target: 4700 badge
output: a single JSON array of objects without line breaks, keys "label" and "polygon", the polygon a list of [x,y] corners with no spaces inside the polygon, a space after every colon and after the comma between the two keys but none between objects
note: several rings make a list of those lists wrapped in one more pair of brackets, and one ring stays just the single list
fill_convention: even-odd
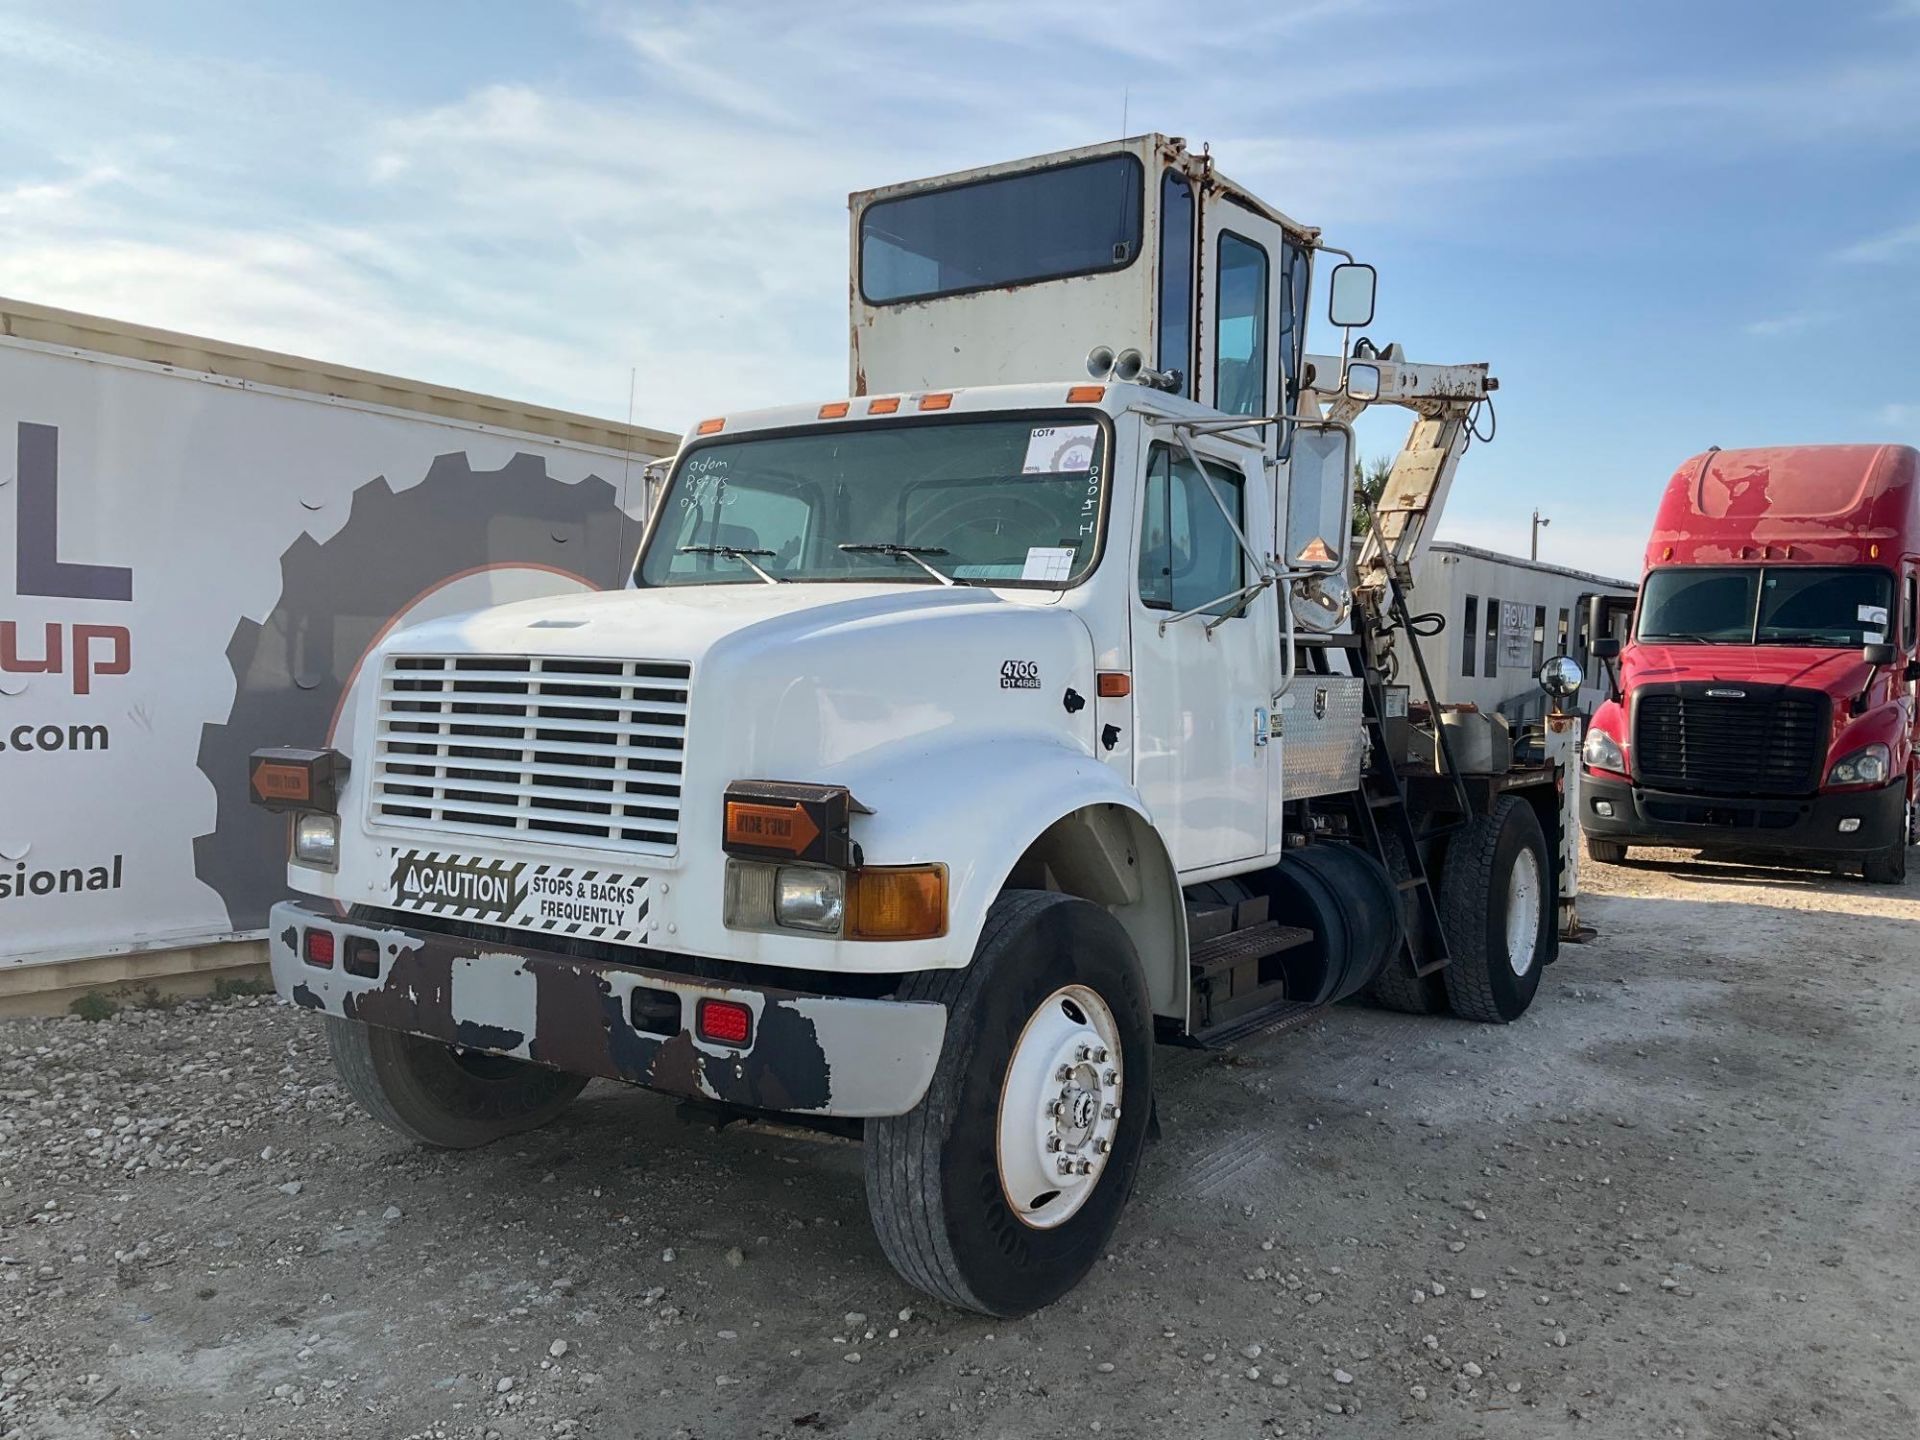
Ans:
[{"label": "4700 badge", "polygon": [[647,878],[609,870],[503,860],[487,860],[442,852],[406,851],[396,856],[391,883],[393,902],[397,908],[444,917],[490,922],[513,928],[566,933],[626,943],[644,943],[649,902]]}]

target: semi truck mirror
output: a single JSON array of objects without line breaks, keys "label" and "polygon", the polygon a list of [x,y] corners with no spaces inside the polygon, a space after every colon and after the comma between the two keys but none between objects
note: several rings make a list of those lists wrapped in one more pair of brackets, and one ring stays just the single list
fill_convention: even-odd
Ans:
[{"label": "semi truck mirror", "polygon": [[1331,273],[1329,284],[1329,319],[1334,326],[1345,328],[1366,326],[1372,322],[1374,315],[1377,275],[1373,266],[1349,262],[1336,266]]},{"label": "semi truck mirror", "polygon": [[1864,644],[1862,650],[1862,658],[1869,666],[1882,667],[1893,665],[1898,653],[1893,645],[1882,642]]},{"label": "semi truck mirror", "polygon": [[1358,401],[1369,402],[1376,400],[1380,393],[1381,374],[1378,365],[1363,363],[1351,363],[1348,368],[1345,392],[1348,398]]},{"label": "semi truck mirror", "polygon": [[1591,645],[1591,652],[1595,659],[1608,662],[1618,659],[1622,644],[1616,636],[1601,636],[1594,639]]}]

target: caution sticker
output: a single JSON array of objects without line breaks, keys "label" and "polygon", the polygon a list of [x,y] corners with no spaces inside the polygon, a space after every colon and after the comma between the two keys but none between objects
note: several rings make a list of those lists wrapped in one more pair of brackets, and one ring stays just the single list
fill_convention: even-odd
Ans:
[{"label": "caution sticker", "polygon": [[397,855],[391,881],[393,904],[400,909],[515,928],[643,944],[648,904],[647,878],[601,869],[473,858],[438,851],[406,851]]}]

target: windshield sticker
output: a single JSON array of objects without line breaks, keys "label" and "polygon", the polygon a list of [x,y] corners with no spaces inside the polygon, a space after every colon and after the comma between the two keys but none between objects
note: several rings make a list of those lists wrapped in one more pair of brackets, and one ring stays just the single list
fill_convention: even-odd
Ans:
[{"label": "windshield sticker", "polygon": [[1077,550],[1070,547],[1044,547],[1036,546],[1028,549],[1020,577],[1023,581],[1064,582],[1070,577]]},{"label": "windshield sticker", "polygon": [[1014,580],[1022,578],[1022,567],[1014,564],[964,564],[953,567],[952,574],[957,579]]},{"label": "windshield sticker", "polygon": [[1863,634],[1863,644],[1877,644],[1885,642],[1885,632],[1877,630],[1865,630]]},{"label": "windshield sticker", "polygon": [[1867,604],[1862,604],[1857,607],[1857,617],[1860,621],[1878,625],[1884,628],[1888,625],[1889,612],[1887,607]]},{"label": "windshield sticker", "polygon": [[1076,426],[1034,427],[1031,431],[1023,468],[1023,474],[1055,474],[1084,472],[1091,467],[1099,433],[1098,425],[1074,425]]}]

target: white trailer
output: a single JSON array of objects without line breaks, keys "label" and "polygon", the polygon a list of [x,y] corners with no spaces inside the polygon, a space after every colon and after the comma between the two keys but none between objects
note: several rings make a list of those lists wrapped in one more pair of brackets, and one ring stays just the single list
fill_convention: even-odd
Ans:
[{"label": "white trailer", "polygon": [[244,757],[259,744],[329,735],[349,682],[377,637],[411,620],[499,602],[620,584],[645,518],[645,460],[673,449],[674,437],[581,416],[10,300],[0,300],[0,1002],[41,1006],[64,990],[231,966],[248,953],[224,942],[261,936],[270,904],[286,895],[280,828],[247,804]]},{"label": "white trailer", "polygon": [[1413,569],[1413,589],[1421,612],[1443,617],[1444,640],[1427,647],[1436,692],[1442,704],[1471,704],[1519,725],[1540,723],[1549,702],[1535,681],[1542,665],[1554,656],[1568,655],[1581,667],[1586,679],[1566,705],[1586,718],[1606,696],[1606,676],[1590,655],[1590,604],[1597,596],[1630,599],[1638,591],[1635,582],[1442,540],[1434,542]]},{"label": "white trailer", "polygon": [[[1381,706],[1390,664],[1421,669],[1404,590],[1491,381],[1484,365],[1432,366],[1304,349],[1317,235],[1233,185],[1178,140],[1149,136],[854,196],[852,393],[701,420],[684,439],[625,592],[515,604],[388,634],[338,729],[252,758],[253,793],[290,818],[295,903],[275,908],[272,954],[279,993],[324,1017],[343,1083],[384,1124],[427,1145],[475,1146],[548,1121],[595,1075],[650,1086],[724,1118],[773,1114],[863,1136],[867,1195],[883,1249],[910,1282],[962,1308],[1014,1315],[1058,1299],[1097,1261],[1133,1186],[1153,1120],[1153,1040],[1212,1045],[1297,1022],[1348,996],[1499,1023],[1526,1012],[1573,903],[1568,814],[1577,725],[1559,727],[1547,764],[1479,770],[1401,764],[1410,736]],[[1352,412],[1397,403],[1417,417],[1357,571],[1348,567]],[[1371,272],[1344,264],[1325,281],[1336,324],[1371,318]],[[1544,678],[1567,694],[1579,678],[1561,661]]]}]

